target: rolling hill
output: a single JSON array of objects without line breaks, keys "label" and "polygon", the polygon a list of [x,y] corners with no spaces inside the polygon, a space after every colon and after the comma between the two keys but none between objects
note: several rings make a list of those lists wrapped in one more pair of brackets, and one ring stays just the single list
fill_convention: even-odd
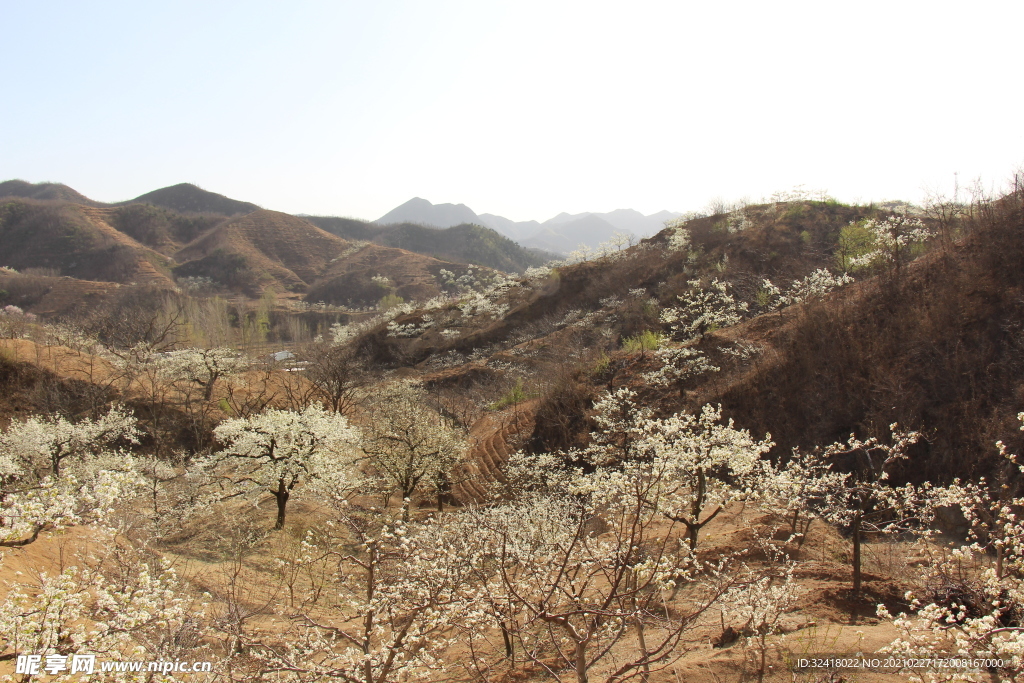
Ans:
[{"label": "rolling hill", "polygon": [[4,245],[0,264],[17,270],[44,269],[50,273],[85,280],[174,286],[170,276],[170,259],[116,229],[108,223],[109,210],[85,205],[62,202],[39,202],[18,197],[0,201],[0,240]]},{"label": "rolling hill", "polygon": [[350,245],[347,241],[321,230],[307,221],[287,214],[266,210],[259,210],[224,222],[175,253],[175,274],[180,276],[207,277],[232,289],[239,289],[252,296],[257,296],[269,286],[283,291],[302,292],[324,272],[328,263]]},{"label": "rolling hill", "polygon": [[231,199],[223,195],[207,191],[187,182],[163,188],[144,194],[126,202],[121,202],[122,205],[135,203],[148,204],[173,210],[182,213],[211,213],[231,216],[250,213],[261,208],[252,203]]},{"label": "rolling hill", "polygon": [[[375,305],[384,295],[391,294],[408,299],[424,299],[441,293],[436,278],[441,268],[462,272],[464,266],[405,250],[372,244],[357,244],[332,234],[301,218],[263,209],[225,221],[175,253],[174,258],[179,264],[174,269],[175,276],[206,277],[227,288],[255,297],[269,289],[303,295],[306,301],[359,306]],[[375,275],[385,276],[391,282],[391,286],[383,286],[372,280]]]},{"label": "rolling hill", "polygon": [[100,206],[101,204],[84,196],[66,185],[54,183],[31,183],[21,180],[14,179],[0,183],[0,198],[13,197],[41,200],[53,200],[77,203],[92,206]]},{"label": "rolling hill", "polygon": [[394,247],[427,255],[441,260],[479,265],[507,272],[522,272],[532,266],[540,266],[558,255],[524,248],[492,229],[475,224],[465,223],[442,229],[411,223],[401,223],[383,226],[345,218],[310,216],[306,219],[327,231],[346,239],[370,241],[383,246]]}]

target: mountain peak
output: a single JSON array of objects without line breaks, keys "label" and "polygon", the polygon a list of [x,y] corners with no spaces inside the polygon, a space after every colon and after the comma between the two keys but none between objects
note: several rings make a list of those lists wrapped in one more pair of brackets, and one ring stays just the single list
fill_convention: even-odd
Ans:
[{"label": "mountain peak", "polygon": [[412,223],[441,228],[446,228],[467,223],[481,224],[479,217],[468,207],[463,204],[433,204],[427,200],[419,197],[414,197],[373,222],[379,224]]},{"label": "mountain peak", "polygon": [[16,197],[43,200],[55,200],[95,206],[99,204],[66,185],[58,183],[32,183],[18,179],[0,182],[0,197]]},{"label": "mountain peak", "polygon": [[208,191],[190,183],[180,183],[144,194],[123,204],[138,203],[146,203],[180,212],[211,213],[229,215],[246,214],[261,208],[254,204],[232,199],[220,194]]}]

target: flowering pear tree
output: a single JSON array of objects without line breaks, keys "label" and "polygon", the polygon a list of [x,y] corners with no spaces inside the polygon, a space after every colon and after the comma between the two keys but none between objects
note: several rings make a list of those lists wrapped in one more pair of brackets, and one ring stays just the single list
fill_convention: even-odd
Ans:
[{"label": "flowering pear tree", "polygon": [[0,482],[0,547],[14,547],[27,545],[36,541],[43,530],[54,530],[86,522],[104,522],[117,504],[136,493],[138,478],[126,456],[121,455],[118,463],[107,463],[105,468],[96,467],[95,461],[79,465],[60,479],[49,475],[37,480],[31,473],[5,471]]},{"label": "flowering pear tree", "polygon": [[729,293],[728,283],[714,278],[705,289],[699,280],[689,281],[690,291],[684,296],[676,296],[683,306],[675,308],[666,308],[661,313],[662,322],[668,324],[676,335],[684,341],[699,338],[716,329],[737,324],[742,318],[748,307],[745,302],[737,302],[733,295]]},{"label": "flowering pear tree", "polygon": [[[35,582],[13,585],[0,607],[0,657],[12,659],[19,655],[40,655],[48,674],[47,681],[81,681],[81,673],[73,673],[72,656],[84,652],[112,659],[131,657],[172,660],[195,655],[199,637],[196,623],[203,613],[184,595],[181,584],[170,565],[146,563],[137,555],[113,569],[100,558],[79,566],[70,566],[55,574],[40,573]],[[96,674],[100,680],[128,680],[124,674],[103,674],[97,667]],[[154,680],[145,674],[136,680]]]},{"label": "flowering pear tree", "polygon": [[910,260],[913,249],[935,235],[934,230],[928,227],[919,219],[904,215],[893,215],[882,221],[871,219],[866,221],[863,226],[871,236],[872,248],[869,252],[849,260],[852,268],[862,267],[879,262],[886,263],[896,274]]},{"label": "flowering pear tree", "polygon": [[[929,483],[919,488],[909,484],[901,487],[891,486],[888,478],[897,463],[908,458],[907,449],[921,438],[920,432],[899,430],[894,422],[890,427],[892,444],[886,444],[876,437],[860,440],[852,434],[845,443],[837,442],[805,458],[796,460],[804,473],[819,477],[840,463],[846,471],[841,479],[821,480],[803,489],[804,503],[817,515],[832,525],[851,528],[853,545],[853,592],[859,593],[862,585],[861,564],[862,541],[864,532],[891,533],[924,528],[934,515],[935,493]],[[822,496],[821,486],[826,484],[828,491]],[[801,484],[797,484],[790,492],[796,493]],[[789,474],[798,475],[795,469]]]},{"label": "flowering pear tree", "polygon": [[[654,525],[661,516],[650,504],[658,484],[604,470],[598,474],[579,473],[569,478],[567,491],[528,494],[493,507],[459,514],[455,522],[480,545],[471,562],[476,582],[485,593],[477,602],[497,635],[507,661],[529,661],[557,679],[567,670],[581,683],[589,681],[599,663],[605,672],[604,681],[645,678],[684,655],[683,636],[729,587],[729,577],[699,564],[689,548],[676,542],[671,530]],[[666,599],[684,584],[691,588],[686,608],[667,612]],[[481,627],[468,634],[472,652],[486,651],[491,635]]]},{"label": "flowering pear tree", "polygon": [[696,549],[699,531],[716,517],[727,504],[748,494],[762,455],[774,445],[769,434],[761,441],[753,438],[748,431],[735,428],[732,419],[721,424],[721,408],[705,405],[699,416],[681,413],[659,421],[652,427],[649,439],[656,465],[665,469],[661,478],[666,488],[659,498],[659,509],[664,516],[685,526],[690,547]]},{"label": "flowering pear tree", "polygon": [[794,280],[788,291],[784,293],[768,279],[763,279],[761,288],[758,294],[758,302],[764,310],[779,310],[790,305],[808,302],[822,297],[830,292],[847,284],[854,282],[854,278],[845,273],[838,276],[833,274],[825,268],[816,270],[801,280]]},{"label": "flowering pear tree", "polygon": [[710,362],[702,350],[686,346],[675,348],[660,349],[653,352],[652,356],[663,364],[658,370],[644,373],[643,378],[648,383],[659,386],[669,386],[673,384],[680,384],[680,391],[682,391],[681,383],[688,379],[710,373],[717,372],[721,369]]},{"label": "flowering pear tree", "polygon": [[23,422],[15,422],[0,438],[0,458],[6,458],[23,470],[33,471],[38,479],[47,470],[56,478],[61,477],[61,468],[68,459],[76,460],[97,454],[107,446],[121,439],[138,444],[138,435],[135,418],[123,409],[115,406],[105,415],[96,420],[88,419],[72,422],[62,416],[48,417],[32,417]]},{"label": "flowering pear tree", "polygon": [[387,519],[352,505],[343,509],[340,527],[347,532],[347,542],[339,538],[331,554],[337,561],[336,578],[316,601],[303,601],[303,607],[290,616],[293,625],[281,645],[255,649],[262,670],[295,677],[287,680],[339,680],[363,683],[383,683],[417,677],[435,680],[439,673],[449,671],[454,658],[447,655],[461,632],[480,629],[483,614],[478,606],[480,588],[472,583],[472,566],[482,547],[478,536],[454,533],[445,523],[408,524]]},{"label": "flowering pear tree", "polygon": [[322,488],[345,486],[357,476],[353,463],[352,452],[359,440],[359,432],[342,416],[325,410],[317,403],[299,412],[271,409],[250,417],[226,420],[214,430],[215,438],[225,446],[204,464],[223,483],[234,489],[228,494],[256,496],[269,492],[274,496],[277,506],[276,530],[284,527],[287,503],[294,489],[301,483],[308,482]]},{"label": "flowering pear tree", "polygon": [[410,497],[420,488],[428,486],[438,495],[439,506],[442,495],[447,487],[448,477],[465,450],[464,436],[440,414],[429,406],[424,390],[405,383],[398,383],[384,390],[367,407],[369,426],[360,447],[369,458],[386,491],[398,493],[403,501],[403,519],[408,520]]},{"label": "flowering pear tree", "polygon": [[119,439],[137,442],[134,418],[116,407],[99,419],[72,423],[61,416],[50,418],[33,417],[23,422],[15,422],[0,438],[0,546],[22,546],[34,542],[43,530],[60,528],[88,521],[101,521],[109,515],[115,502],[131,495],[138,483],[134,460],[130,454],[105,452],[104,447]]},{"label": "flowering pear tree", "polygon": [[201,349],[196,347],[165,352],[153,358],[163,376],[173,381],[181,381],[201,387],[205,402],[212,399],[216,382],[223,377],[242,372],[250,366],[250,361],[232,349],[224,348]]},{"label": "flowering pear tree", "polygon": [[721,409],[706,404],[699,415],[681,413],[665,418],[654,418],[652,410],[637,404],[635,393],[624,387],[603,396],[595,405],[599,411],[595,420],[602,429],[592,434],[593,443],[585,449],[558,454],[513,455],[504,473],[512,487],[563,491],[578,485],[583,472],[581,466],[569,467],[566,462],[586,463],[596,471],[586,479],[591,487],[601,478],[603,488],[616,487],[624,491],[640,486],[647,490],[647,505],[665,517],[685,527],[690,548],[696,549],[700,531],[732,501],[747,497],[763,472],[760,457],[774,445],[769,434],[762,440],[755,440],[747,430],[736,429],[732,420],[721,424]]},{"label": "flowering pear tree", "polygon": [[[1024,504],[1024,497],[1011,494],[1007,481],[981,481],[977,483],[956,482],[937,493],[936,504],[958,506],[970,524],[967,543],[951,552],[930,569],[928,579],[933,588],[930,602],[908,593],[913,613],[894,616],[881,604],[878,608],[878,615],[891,620],[901,634],[885,650],[899,655],[927,656],[939,652],[974,658],[1001,660],[999,671],[1008,680],[1017,680],[1024,669],[1024,547],[1024,524],[1016,513]],[[1023,472],[1016,455],[1008,453],[1002,442],[996,442],[1001,454],[1014,471]],[[965,579],[961,567],[979,564],[987,567]],[[951,680],[947,671],[929,671],[928,680]],[[954,680],[983,680],[982,675],[964,674]],[[995,554],[995,562],[988,564],[987,555]],[[1024,423],[1024,412],[1017,416]]]}]

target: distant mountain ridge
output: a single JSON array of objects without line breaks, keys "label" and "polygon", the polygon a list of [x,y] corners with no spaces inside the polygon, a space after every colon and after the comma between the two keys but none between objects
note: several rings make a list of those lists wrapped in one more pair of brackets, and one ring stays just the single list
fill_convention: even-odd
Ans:
[{"label": "distant mountain ridge", "polygon": [[[112,287],[141,285],[167,289],[180,287],[181,278],[203,278],[214,291],[256,298],[269,291],[292,298],[362,307],[375,305],[387,293],[409,300],[423,300],[440,294],[442,269],[462,275],[470,264],[516,273],[549,261],[554,255],[533,253],[487,227],[466,223],[445,230],[404,223],[385,227],[353,219],[291,215],[268,210],[187,184],[162,188],[125,202],[103,203],[91,200],[65,185],[12,180],[0,184],[0,264],[33,277],[68,278],[80,283],[69,289],[88,293],[105,283]],[[73,310],[67,295],[45,310]],[[386,288],[373,278],[377,275],[387,278]]]},{"label": "distant mountain ridge", "polygon": [[441,260],[470,263],[508,272],[523,272],[529,267],[542,265],[556,257],[554,253],[540,253],[523,247],[499,232],[470,221],[447,228],[430,227],[415,223],[403,222],[395,224],[381,225],[351,219],[334,217],[304,216],[306,220],[326,231],[348,240],[365,240],[384,246],[408,250],[434,257]]},{"label": "distant mountain ridge", "polygon": [[220,194],[208,191],[190,183],[182,183],[152,191],[126,201],[107,203],[92,200],[66,185],[58,183],[32,183],[17,179],[0,182],[0,198],[13,197],[49,201],[61,201],[95,207],[116,207],[134,204],[147,204],[169,209],[181,213],[210,213],[228,216],[250,213],[261,208],[255,204],[232,199]]},{"label": "distant mountain ridge", "polygon": [[665,222],[680,215],[676,212],[663,211],[647,216],[633,209],[621,209],[604,213],[587,212],[578,214],[561,213],[542,223],[535,221],[515,221],[493,214],[477,214],[464,204],[435,204],[416,196],[373,222],[382,225],[401,223],[412,223],[446,229],[466,222],[489,228],[517,242],[524,247],[566,254],[581,246],[595,247],[611,238],[617,232],[636,237],[645,237],[656,233],[664,227]]}]

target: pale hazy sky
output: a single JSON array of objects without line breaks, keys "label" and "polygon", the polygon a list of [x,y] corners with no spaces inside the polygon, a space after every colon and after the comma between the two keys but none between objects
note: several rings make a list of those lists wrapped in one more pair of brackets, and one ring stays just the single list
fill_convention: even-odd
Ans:
[{"label": "pale hazy sky", "polygon": [[561,211],[696,210],[715,197],[756,199],[802,184],[848,200],[923,199],[926,192],[951,192],[955,172],[963,185],[978,177],[998,188],[1024,161],[1020,44],[1024,2],[764,2],[386,1],[336,2],[37,2],[0,0],[2,80],[0,100],[0,179],[62,182],[99,201],[117,201],[183,181],[273,209],[374,219],[415,195],[521,220],[544,220]]}]

